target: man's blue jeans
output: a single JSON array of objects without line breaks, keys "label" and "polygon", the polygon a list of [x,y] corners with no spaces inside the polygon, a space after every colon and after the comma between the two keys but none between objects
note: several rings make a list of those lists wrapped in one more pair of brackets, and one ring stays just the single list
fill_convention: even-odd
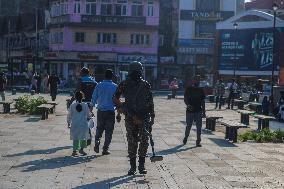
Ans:
[{"label": "man's blue jeans", "polygon": [[186,121],[187,125],[185,131],[185,137],[187,138],[189,136],[190,132],[193,122],[197,123],[196,124],[197,132],[197,137],[196,144],[199,144],[201,141],[201,137],[202,121],[202,112],[191,113],[187,112],[186,115]]}]

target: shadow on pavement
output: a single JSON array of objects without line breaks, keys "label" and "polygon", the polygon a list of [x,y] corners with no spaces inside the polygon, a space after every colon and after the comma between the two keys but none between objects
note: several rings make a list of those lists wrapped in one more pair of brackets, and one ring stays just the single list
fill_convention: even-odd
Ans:
[{"label": "shadow on pavement", "polygon": [[196,148],[196,146],[195,146],[184,148],[181,149],[181,147],[185,146],[182,144],[180,145],[179,145],[175,147],[164,150],[157,152],[155,153],[158,155],[167,155],[176,153],[185,151]]},{"label": "shadow on pavement", "polygon": [[24,172],[28,172],[40,170],[54,169],[64,167],[80,164],[84,163],[89,162],[98,157],[100,156],[91,155],[93,156],[77,157],[67,156],[63,157],[59,157],[48,159],[43,159],[26,162],[19,165],[13,166],[13,168],[18,168],[25,167],[25,169],[21,171]]},{"label": "shadow on pavement", "polygon": [[71,149],[73,147],[71,146],[67,146],[63,147],[59,147],[43,150],[31,150],[21,153],[14,154],[3,156],[4,157],[13,157],[20,156],[31,155],[46,154],[52,154],[58,151],[67,149]]},{"label": "shadow on pavement", "polygon": [[31,117],[27,119],[23,122],[37,122],[41,120],[41,117]]},{"label": "shadow on pavement", "polygon": [[212,138],[207,138],[210,140],[220,147],[238,147],[232,143],[231,143],[224,139]]},{"label": "shadow on pavement", "polygon": [[127,183],[132,180],[138,176],[134,176],[122,175],[124,176],[115,177],[105,180],[96,182],[94,183],[84,185],[75,187],[71,189],[108,189],[112,187]]}]

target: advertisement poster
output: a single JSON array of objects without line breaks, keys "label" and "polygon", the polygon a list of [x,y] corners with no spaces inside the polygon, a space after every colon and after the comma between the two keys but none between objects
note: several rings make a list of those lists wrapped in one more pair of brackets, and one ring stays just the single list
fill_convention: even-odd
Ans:
[{"label": "advertisement poster", "polygon": [[277,83],[281,86],[284,86],[284,68],[280,68],[279,73],[279,83]]},{"label": "advertisement poster", "polygon": [[[237,31],[237,33],[233,30],[220,30],[220,38],[221,42],[219,52],[219,70],[233,70],[235,66],[235,58],[236,60],[236,70],[247,71],[272,71],[273,51],[273,29],[265,29],[251,29],[241,30]],[[282,31],[282,29],[277,29],[276,34],[275,52],[277,58],[275,60],[275,70],[278,69],[279,60],[279,55],[280,43],[280,34]]]}]

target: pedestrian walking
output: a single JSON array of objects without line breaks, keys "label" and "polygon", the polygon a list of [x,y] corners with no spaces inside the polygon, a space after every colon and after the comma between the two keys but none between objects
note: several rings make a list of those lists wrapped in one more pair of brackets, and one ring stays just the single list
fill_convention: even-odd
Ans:
[{"label": "pedestrian walking", "polygon": [[7,79],[4,73],[2,72],[0,72],[0,95],[2,99],[2,101],[5,101],[5,91],[7,83]]},{"label": "pedestrian walking", "polygon": [[172,82],[171,80],[170,86],[169,84],[169,88],[172,92],[172,98],[175,98],[176,94],[177,91],[179,87],[178,85],[178,81],[175,77]]},{"label": "pedestrian walking", "polygon": [[93,93],[95,88],[97,84],[97,83],[94,78],[90,76],[90,73],[88,68],[84,67],[81,70],[81,78],[80,78],[77,86],[77,90],[79,90],[83,92],[85,96],[84,102],[91,102]]},{"label": "pedestrian walking", "polygon": [[42,82],[41,78],[40,73],[39,75],[36,71],[35,74],[35,76],[34,76],[37,82],[36,83],[36,91],[35,91],[38,95],[41,91],[41,80]]},{"label": "pedestrian walking", "polygon": [[104,80],[97,85],[95,89],[92,97],[92,101],[93,105],[97,104],[97,124],[95,140],[95,144],[94,151],[97,153],[99,153],[100,140],[104,131],[105,131],[105,140],[103,148],[102,155],[108,155],[110,154],[109,147],[110,144],[112,139],[113,129],[114,131],[115,117],[115,113],[114,104],[112,100],[114,94],[117,88],[117,86],[112,80],[114,74],[113,74],[112,70],[107,69],[105,73],[105,80]]},{"label": "pedestrian walking", "polygon": [[219,109],[221,109],[222,103],[222,99],[225,92],[225,86],[222,80],[223,79],[219,79],[216,85],[215,89],[216,103],[215,108],[216,110],[219,106]]},{"label": "pedestrian walking", "polygon": [[200,80],[200,76],[195,76],[193,79],[193,86],[188,87],[185,91],[184,97],[184,101],[187,107],[186,112],[186,121],[187,125],[185,131],[185,136],[183,140],[183,144],[185,145],[187,143],[188,137],[190,133],[193,122],[195,122],[197,130],[197,134],[196,147],[201,147],[201,137],[202,121],[202,117],[205,117],[205,94],[202,88],[199,87]]},{"label": "pedestrian walking", "polygon": [[36,73],[34,73],[31,79],[30,91],[33,90],[36,92],[37,90],[37,84]]},{"label": "pedestrian walking", "polygon": [[[128,172],[128,175],[132,175],[136,174],[136,161],[137,149],[138,149],[139,160],[139,164],[138,169],[140,174],[145,174],[148,172],[145,168],[145,159],[149,143],[149,137],[147,132],[154,123],[155,114],[154,111],[154,106],[151,88],[147,81],[143,80],[142,77],[143,68],[141,63],[136,61],[129,64],[129,74],[128,78],[124,81],[120,83],[114,95],[113,99],[118,111],[125,114],[125,124],[127,133],[128,149],[128,155],[130,159],[130,164],[131,168]],[[122,94],[125,98],[125,102],[121,104],[120,98]],[[139,143],[139,150],[138,148]]]},{"label": "pedestrian walking", "polygon": [[91,117],[91,113],[87,103],[82,102],[84,95],[81,91],[76,91],[75,96],[76,102],[72,103],[70,106],[68,113],[67,119],[68,127],[70,127],[70,139],[73,140],[73,151],[72,156],[74,156],[78,155],[77,152],[78,150],[80,154],[84,156],[88,154],[84,150],[87,146],[87,140],[91,139],[91,138],[88,125],[88,121]]},{"label": "pedestrian walking", "polygon": [[60,83],[59,77],[54,73],[51,73],[53,74],[49,77],[48,82],[50,90],[50,95],[52,99],[53,102],[54,100],[55,102],[56,98],[58,91],[57,92],[58,86]]},{"label": "pedestrian walking", "polygon": [[262,111],[263,115],[267,115],[268,117],[269,113],[269,110],[270,104],[267,96],[264,96],[262,103]]},{"label": "pedestrian walking", "polygon": [[49,91],[49,86],[48,85],[49,75],[47,74],[46,73],[43,79],[43,91],[44,93],[48,93]]},{"label": "pedestrian walking", "polygon": [[236,98],[238,85],[236,84],[235,79],[232,79],[232,82],[229,87],[229,92],[228,101],[228,105],[227,109],[231,109],[229,108],[233,109],[234,103],[234,99]]}]

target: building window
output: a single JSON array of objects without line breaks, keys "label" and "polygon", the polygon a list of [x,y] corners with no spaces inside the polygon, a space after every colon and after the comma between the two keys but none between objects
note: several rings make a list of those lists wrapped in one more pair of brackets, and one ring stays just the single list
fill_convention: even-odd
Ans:
[{"label": "building window", "polygon": [[74,8],[74,12],[75,14],[79,14],[80,12],[80,0],[75,0]]},{"label": "building window", "polygon": [[102,0],[101,9],[101,15],[111,16],[112,14],[112,1],[110,0]]},{"label": "building window", "polygon": [[63,15],[68,14],[68,1],[66,0],[60,0],[60,14]]},{"label": "building window", "polygon": [[54,17],[61,15],[60,14],[60,2],[54,2],[53,4],[52,2],[51,9],[51,16]]},{"label": "building window", "polygon": [[196,21],[195,28],[195,35],[196,37],[205,38],[213,38],[216,30],[216,24],[213,22],[200,21]]},{"label": "building window", "polygon": [[117,0],[117,2],[115,6],[115,15],[120,16],[126,16],[127,14],[127,0]]},{"label": "building window", "polygon": [[150,37],[147,33],[146,35],[142,34],[131,34],[130,43],[130,44],[135,45],[149,45],[150,43]]},{"label": "building window", "polygon": [[148,0],[147,15],[150,17],[154,16],[154,5],[153,0]]},{"label": "building window", "polygon": [[75,35],[75,42],[79,42],[80,43],[85,42],[85,33],[81,32],[76,32]]},{"label": "building window", "polygon": [[96,15],[96,0],[86,0],[86,14],[91,15]]},{"label": "building window", "polygon": [[97,33],[97,43],[100,44],[116,44],[117,38],[117,37],[116,33]]},{"label": "building window", "polygon": [[50,32],[49,39],[50,37],[49,42],[52,44],[62,44],[63,42],[63,32],[52,32],[51,34]]},{"label": "building window", "polygon": [[196,0],[196,10],[212,11],[220,11],[220,0]]},{"label": "building window", "polygon": [[132,9],[132,16],[143,16],[143,9],[142,0],[133,0]]}]

